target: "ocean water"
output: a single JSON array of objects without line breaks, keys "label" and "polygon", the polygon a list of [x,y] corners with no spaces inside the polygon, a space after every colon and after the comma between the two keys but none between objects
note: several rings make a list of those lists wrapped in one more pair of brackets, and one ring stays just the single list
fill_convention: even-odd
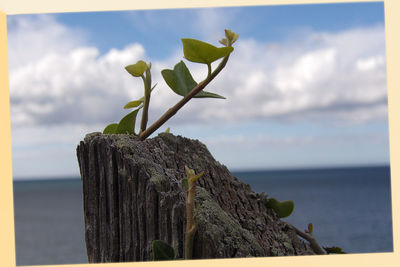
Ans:
[{"label": "ocean water", "polygon": [[84,238],[83,203],[82,198],[81,179],[66,179],[64,180],[47,180],[14,182],[14,205],[15,227],[16,262],[17,266],[24,265],[48,265],[82,263],[87,263],[86,251]]},{"label": "ocean water", "polygon": [[[292,199],[295,204],[295,210],[290,217],[283,219],[301,229],[306,229],[308,223],[312,222],[314,226],[314,235],[322,246],[339,246],[349,253],[393,252],[390,180],[390,170],[389,166],[366,168],[346,168],[282,171],[233,172],[236,176],[244,182],[250,184],[253,190],[257,192],[265,192],[268,196],[283,200]],[[16,244],[16,261],[18,266],[25,265],[46,265],[87,263],[84,234],[83,209],[80,179],[29,181],[14,181],[15,236]]]},{"label": "ocean water", "polygon": [[279,200],[294,200],[295,208],[291,216],[281,219],[292,224],[301,230],[306,229],[309,222],[313,224],[313,234],[321,246],[340,246],[345,252],[354,253],[393,252],[391,201],[390,169],[387,165],[383,167],[323,169],[282,171],[246,172],[238,172],[234,174],[244,182],[250,184],[253,190],[257,192],[265,192],[269,197],[273,197]]}]

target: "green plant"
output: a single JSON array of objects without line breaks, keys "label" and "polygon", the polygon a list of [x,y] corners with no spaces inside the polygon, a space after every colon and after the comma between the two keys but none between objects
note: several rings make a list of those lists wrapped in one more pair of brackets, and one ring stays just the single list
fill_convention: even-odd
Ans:
[{"label": "green plant", "polygon": [[[186,166],[185,165],[185,169],[187,177],[182,179],[181,182],[183,187],[186,191],[186,223],[184,255],[184,259],[192,259],[193,249],[193,245],[194,237],[196,233],[197,229],[197,222],[196,218],[199,208],[198,204],[194,210],[194,198],[196,187],[197,180],[205,173],[203,172],[196,175],[194,171]],[[154,240],[152,244],[153,260],[171,260],[175,259],[175,253],[173,248],[167,243],[161,240]]]},{"label": "green plant", "polygon": [[314,234],[313,233],[313,225],[314,224],[310,223],[309,222],[308,227],[304,232],[310,235]]},{"label": "green plant", "polygon": [[161,240],[155,240],[152,242],[152,246],[153,260],[157,261],[168,260],[173,260],[175,257],[175,253],[173,248],[167,243]]},{"label": "green plant", "polygon": [[296,232],[297,235],[308,241],[311,248],[315,253],[319,255],[323,255],[326,254],[326,250],[323,250],[313,235],[313,228],[314,228],[312,223],[309,223],[308,225],[308,229],[303,231],[301,231],[295,227],[293,226],[291,226]]},{"label": "green plant", "polygon": [[[229,30],[225,30],[225,37],[219,41],[224,47],[216,47],[210,44],[194,39],[190,39],[186,38],[182,39],[184,57],[189,61],[197,63],[206,64],[208,69],[207,77],[199,83],[194,80],[189,70],[183,61],[176,64],[173,69],[163,69],[161,73],[165,81],[172,91],[184,97],[169,109],[155,122],[151,126],[147,128],[151,91],[156,87],[151,85],[151,63],[147,63],[141,60],[136,63],[125,68],[132,76],[142,78],[144,86],[144,95],[142,98],[128,102],[124,107],[126,109],[137,108],[125,116],[117,123],[113,123],[107,126],[103,131],[104,134],[132,134],[138,136],[140,140],[144,140],[160,127],[169,119],[192,98],[219,98],[224,99],[226,98],[214,93],[202,91],[221,71],[225,66],[233,49],[232,45],[238,38],[239,35]],[[139,134],[136,134],[135,130],[136,118],[138,113],[142,108],[142,115]],[[222,60],[214,71],[212,69],[211,63],[222,58]]]},{"label": "green plant", "polygon": [[197,224],[197,220],[196,218],[199,208],[198,204],[195,210],[194,198],[196,187],[197,180],[205,173],[203,172],[196,175],[194,171],[186,166],[185,167],[185,172],[186,170],[187,177],[181,180],[182,185],[186,191],[186,221],[185,244],[185,248],[184,252],[185,256],[184,259],[192,259],[193,249],[193,245],[194,237],[196,233],[198,225]]},{"label": "green plant", "polygon": [[277,214],[279,218],[283,218],[287,217],[291,215],[294,209],[294,202],[291,200],[283,201],[281,202],[274,198],[269,198],[266,205],[269,208],[273,209]]},{"label": "green plant", "polygon": [[323,248],[327,253],[328,254],[346,254],[348,253],[344,252],[342,248],[335,246],[331,247],[323,247]]}]

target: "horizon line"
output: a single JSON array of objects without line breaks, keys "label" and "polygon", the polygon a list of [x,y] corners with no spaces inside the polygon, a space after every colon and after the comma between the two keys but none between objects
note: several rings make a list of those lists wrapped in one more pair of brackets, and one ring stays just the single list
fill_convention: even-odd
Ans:
[{"label": "horizon line", "polygon": [[[279,168],[281,167],[273,168],[266,168],[264,169],[258,168],[244,169],[246,168],[236,169],[228,169],[232,174],[236,173],[253,172],[268,172],[291,171],[295,171],[316,170],[320,170],[343,169],[366,168],[373,168],[390,167],[390,163],[378,163],[376,164],[366,164],[348,165],[326,166],[310,166],[300,167],[302,166],[295,167]],[[56,180],[60,181],[65,180],[76,180],[81,179],[81,175],[56,175],[54,176],[37,176],[31,177],[25,176],[13,177],[12,180],[13,182],[38,181],[45,181]]]}]

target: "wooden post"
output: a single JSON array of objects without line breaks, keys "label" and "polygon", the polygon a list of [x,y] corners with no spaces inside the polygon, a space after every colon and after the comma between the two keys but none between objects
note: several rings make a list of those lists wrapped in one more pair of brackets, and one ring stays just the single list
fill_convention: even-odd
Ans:
[{"label": "wooden post", "polygon": [[298,239],[294,230],[288,226],[286,231],[282,230],[285,223],[279,220],[274,212],[263,205],[263,195],[254,193],[248,185],[244,184],[231,174],[226,167],[215,161],[205,146],[198,141],[166,134],[161,134],[154,138],[143,141],[128,135],[104,135],[97,132],[86,136],[76,149],[82,181],[84,204],[85,238],[89,263],[108,262],[147,261],[152,259],[152,241],[158,239],[169,243],[175,250],[177,259],[183,257],[185,218],[185,191],[179,181],[185,177],[185,165],[199,173],[206,172],[198,182],[195,199],[200,205],[198,217],[198,230],[194,240],[193,258],[224,258],[253,256],[313,254],[312,249]]}]

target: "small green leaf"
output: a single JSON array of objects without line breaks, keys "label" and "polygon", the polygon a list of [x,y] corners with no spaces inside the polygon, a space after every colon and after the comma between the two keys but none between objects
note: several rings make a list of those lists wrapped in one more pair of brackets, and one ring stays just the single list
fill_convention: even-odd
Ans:
[{"label": "small green leaf", "polygon": [[129,65],[124,68],[129,72],[129,73],[135,77],[139,77],[143,75],[143,73],[147,70],[148,66],[143,60],[139,60],[136,64]]},{"label": "small green leaf", "polygon": [[225,29],[225,35],[227,39],[228,41],[229,39],[230,44],[232,44],[238,39],[239,35],[231,31],[232,30]]},{"label": "small green leaf", "polygon": [[103,130],[103,134],[115,134],[116,132],[117,126],[118,128],[118,123],[113,123],[109,125]]},{"label": "small green leaf", "polygon": [[215,61],[228,55],[233,51],[233,47],[219,47],[219,48],[205,42],[200,41],[195,39],[182,39],[184,55],[186,59],[190,61],[199,63],[210,64]]},{"label": "small green leaf", "polygon": [[166,133],[170,133],[170,127],[168,127],[165,132]]},{"label": "small green leaf", "polygon": [[131,112],[121,119],[116,130],[116,133],[119,134],[135,134],[135,126],[137,114],[140,109],[140,108]]},{"label": "small green leaf", "polygon": [[174,250],[170,245],[165,242],[161,240],[154,240],[152,244],[153,260],[157,261],[166,260],[173,260],[175,256],[175,254]]},{"label": "small green leaf", "polygon": [[151,88],[150,92],[152,92],[156,86],[157,84],[157,83]]},{"label": "small green leaf", "polygon": [[346,252],[344,252],[342,248],[335,246],[331,247],[323,247],[324,250],[329,254],[346,254]]},{"label": "small green leaf", "polygon": [[201,90],[201,91],[194,96],[194,98],[213,98],[226,99],[225,97],[217,94],[206,91]]},{"label": "small green leaf", "polygon": [[188,181],[188,179],[187,178],[183,178],[181,181],[181,183],[185,190],[189,190]]},{"label": "small green leaf", "polygon": [[314,224],[310,223],[308,225],[308,230],[305,230],[305,232],[311,235],[312,235],[313,231],[313,225]]},{"label": "small green leaf", "polygon": [[[183,61],[181,61],[175,65],[173,70],[167,69],[162,70],[162,75],[164,79],[170,88],[177,94],[182,96],[186,96],[197,84],[197,83],[193,78],[188,69]],[[209,92],[204,91],[202,90],[193,97],[198,98],[220,98],[225,99],[225,97]]]},{"label": "small green leaf", "polygon": [[219,44],[220,43],[225,46],[228,46],[229,45],[229,41],[225,38],[221,38],[223,39],[219,40]]},{"label": "small green leaf", "polygon": [[137,107],[144,102],[144,100],[142,97],[141,99],[128,102],[124,107],[124,109],[127,109]]},{"label": "small green leaf", "polygon": [[[142,103],[144,102],[144,96],[140,98],[141,99],[131,101],[127,103],[124,107],[124,109],[127,109],[137,107]],[[152,92],[156,86],[158,84],[156,84],[151,88],[150,92]]]},{"label": "small green leaf", "polygon": [[194,170],[189,168],[186,164],[185,167],[185,171],[187,175],[187,177],[188,179],[195,176]]},{"label": "small green leaf", "polygon": [[270,198],[267,203],[267,207],[270,208],[271,208],[277,213],[278,217],[283,218],[290,216],[294,209],[294,202],[290,200],[285,201],[281,202],[273,198]]},{"label": "small green leaf", "polygon": [[197,181],[204,173],[204,171],[202,171],[202,172],[198,174],[194,177],[191,179],[192,184],[193,183]]}]

